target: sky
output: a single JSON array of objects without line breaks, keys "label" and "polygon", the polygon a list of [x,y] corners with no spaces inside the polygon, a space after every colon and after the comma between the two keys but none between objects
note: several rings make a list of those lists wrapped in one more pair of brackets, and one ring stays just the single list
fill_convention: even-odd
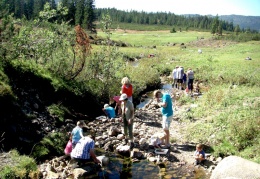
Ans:
[{"label": "sky", "polygon": [[173,13],[177,15],[188,14],[211,15],[215,16],[218,15],[233,15],[256,16],[260,16],[260,0],[95,0],[95,8],[115,8],[119,10],[131,11],[132,10],[150,12],[169,12]]}]

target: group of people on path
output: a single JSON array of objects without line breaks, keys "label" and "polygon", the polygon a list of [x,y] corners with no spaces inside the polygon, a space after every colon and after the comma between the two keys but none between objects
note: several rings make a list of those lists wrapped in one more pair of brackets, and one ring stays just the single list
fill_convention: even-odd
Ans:
[{"label": "group of people on path", "polygon": [[[133,136],[134,113],[133,96],[133,87],[128,78],[124,77],[121,82],[122,83],[121,92],[120,90],[121,96],[114,96],[110,98],[116,102],[115,108],[112,107],[105,103],[103,110],[109,119],[116,117],[115,109],[121,117],[120,119],[123,123],[125,139],[125,144],[129,144],[130,149],[134,147]],[[67,145],[65,149],[65,153],[69,155],[70,154],[71,158],[87,161],[91,160],[96,163],[100,163],[96,156],[94,152],[94,148],[95,144],[94,140],[94,136],[90,137],[83,136],[83,132],[82,128],[86,126],[85,122],[79,121],[76,126],[72,131],[70,140]],[[153,140],[153,146],[161,148],[170,148],[170,126],[173,119],[174,112],[173,107],[172,99],[170,95],[159,90],[155,90],[153,94],[156,101],[158,105],[161,109],[162,117],[162,127],[165,134],[160,138],[163,142],[158,145],[158,140]],[[183,67],[177,67],[173,70],[173,74],[177,81],[174,77],[174,86],[176,82],[177,87],[184,87],[183,84],[184,79],[179,76],[185,76]],[[196,151],[194,155],[197,163],[201,162],[205,157],[205,153],[203,153],[202,146],[197,146]],[[188,78],[188,87],[192,93],[194,74],[192,69],[188,69],[186,75]],[[69,144],[72,147],[71,151],[67,150]]]},{"label": "group of people on path", "polygon": [[185,74],[184,67],[180,66],[177,66],[173,69],[172,73],[173,83],[173,87],[182,90],[186,90],[187,94],[189,91],[191,95],[193,91],[194,73],[193,71],[190,67]]}]

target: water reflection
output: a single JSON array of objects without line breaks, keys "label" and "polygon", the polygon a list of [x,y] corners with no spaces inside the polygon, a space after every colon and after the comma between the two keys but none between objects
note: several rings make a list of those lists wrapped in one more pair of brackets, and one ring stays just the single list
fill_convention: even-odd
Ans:
[{"label": "water reflection", "polygon": [[150,162],[149,161],[145,159],[141,160],[137,163],[133,163],[129,157],[115,156],[111,157],[110,156],[110,161],[109,165],[103,168],[99,173],[98,178],[109,179],[195,179],[197,178],[206,179],[205,173],[202,169],[198,169],[195,173],[192,167],[193,166],[181,166],[176,163],[177,162],[170,162],[166,163],[165,167],[158,166],[156,163]]},{"label": "water reflection", "polygon": [[[147,92],[146,94],[147,98],[142,98],[142,99],[138,105],[137,104],[136,108],[140,109],[144,107],[145,107],[145,105],[149,103],[149,101],[150,103],[153,97],[153,91],[150,92]],[[172,85],[170,84],[163,84],[161,87],[161,89],[163,92],[171,94],[172,92]]]},{"label": "water reflection", "polygon": [[158,178],[159,169],[157,165],[146,160],[142,160],[137,163],[132,163],[131,158],[119,156],[112,156],[114,157],[110,157],[110,162],[108,166],[104,167],[102,171],[99,172],[99,178],[119,179],[119,178],[124,179],[131,178],[131,179],[148,178],[146,179]]}]

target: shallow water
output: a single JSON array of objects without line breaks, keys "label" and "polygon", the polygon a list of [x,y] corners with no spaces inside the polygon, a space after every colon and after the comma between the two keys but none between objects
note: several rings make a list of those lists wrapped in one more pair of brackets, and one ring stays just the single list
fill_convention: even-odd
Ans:
[{"label": "shallow water", "polygon": [[168,162],[165,167],[158,166],[156,163],[150,162],[145,159],[141,160],[140,161],[136,163],[132,163],[130,158],[117,156],[113,155],[115,156],[110,156],[111,161],[110,161],[109,165],[101,169],[103,170],[99,172],[99,174],[98,178],[120,179],[119,178],[125,179],[129,178],[134,179],[159,179],[157,178],[164,179],[186,179],[205,178],[205,172],[201,169],[194,172],[192,168],[189,168],[189,166],[179,166],[175,163]]},{"label": "shallow water", "polygon": [[[151,99],[152,101],[153,95],[153,91],[149,92],[146,93],[147,97],[148,98],[144,98],[144,101],[141,102],[135,107],[139,109],[144,107],[144,106],[150,102]],[[161,90],[164,92],[171,94],[172,92],[172,85],[170,84],[164,84],[161,86]]]}]

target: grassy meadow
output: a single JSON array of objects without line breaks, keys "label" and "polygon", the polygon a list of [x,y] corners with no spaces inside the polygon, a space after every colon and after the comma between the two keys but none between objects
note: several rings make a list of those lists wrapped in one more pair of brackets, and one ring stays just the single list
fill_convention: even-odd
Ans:
[{"label": "grassy meadow", "polygon": [[[238,155],[253,161],[260,163],[260,154],[259,150],[260,144],[260,114],[259,110],[260,104],[260,92],[259,88],[260,84],[260,41],[255,41],[241,42],[221,40],[216,40],[216,37],[208,32],[185,31],[174,33],[167,31],[145,31],[123,30],[112,31],[111,39],[124,42],[131,45],[131,47],[122,47],[118,48],[119,51],[131,57],[143,56],[138,62],[138,68],[140,69],[135,72],[130,64],[127,68],[134,73],[129,73],[131,79],[141,77],[133,72],[139,73],[149,79],[151,67],[164,71],[169,75],[173,68],[177,65],[182,65],[186,71],[190,67],[194,70],[196,80],[201,80],[203,97],[195,100],[192,100],[187,97],[182,97],[181,101],[184,106],[188,106],[193,103],[197,103],[198,107],[192,109],[191,113],[187,114],[183,114],[181,121],[187,123],[185,132],[186,140],[194,142],[201,142],[212,147],[214,156],[219,156]],[[98,36],[105,36],[104,32],[98,31]],[[154,58],[148,58],[148,54],[155,54]],[[251,57],[253,60],[245,60],[246,57]],[[201,54],[198,53],[198,49],[202,50]]]},{"label": "grassy meadow", "polygon": [[[142,29],[136,30],[119,29],[111,30],[109,35],[112,40],[127,43],[128,47],[122,47],[91,44],[90,49],[87,41],[75,44],[75,36],[87,40],[79,34],[84,34],[82,28],[77,31],[73,28],[57,24],[43,23],[41,28],[35,28],[35,24],[27,21],[15,35],[8,33],[11,29],[6,28],[6,35],[11,34],[5,42],[4,51],[0,48],[0,52],[6,56],[0,63],[0,99],[5,100],[6,96],[11,96],[15,99],[8,77],[5,73],[4,68],[13,68],[18,71],[31,72],[39,78],[48,79],[55,90],[66,90],[83,97],[86,92],[96,96],[98,103],[112,95],[119,94],[121,77],[128,76],[134,87],[134,99],[148,87],[159,85],[161,75],[169,76],[176,65],[182,65],[186,71],[189,67],[195,71],[195,80],[200,81],[202,97],[195,100],[183,95],[178,101],[185,108],[195,103],[197,107],[191,109],[189,113],[183,112],[180,120],[186,124],[183,132],[187,141],[196,143],[200,142],[212,148],[211,153],[216,156],[238,155],[253,161],[260,163],[260,116],[259,112],[260,96],[259,84],[260,78],[260,41],[228,41],[218,36],[213,36],[210,32],[184,31],[173,33],[165,27],[158,30],[159,26],[155,27],[156,31]],[[49,113],[54,113],[62,122],[64,114],[68,108],[59,106],[54,102],[46,107]],[[108,35],[98,29],[97,36],[106,39]],[[137,60],[133,63],[126,61],[126,57]],[[44,39],[44,43],[39,43],[38,39]],[[197,53],[199,49],[203,50],[201,54]],[[244,60],[250,56],[253,60]],[[32,48],[25,48],[31,44]],[[149,58],[152,53],[155,57]],[[89,48],[92,53],[87,53]]]}]

